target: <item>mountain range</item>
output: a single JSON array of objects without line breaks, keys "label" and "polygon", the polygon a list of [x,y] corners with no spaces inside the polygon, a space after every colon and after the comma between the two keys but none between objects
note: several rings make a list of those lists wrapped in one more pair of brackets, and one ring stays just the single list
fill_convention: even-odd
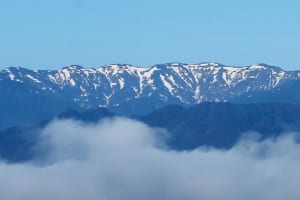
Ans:
[{"label": "mountain range", "polygon": [[[186,151],[193,150],[199,147],[204,146],[211,148],[224,149],[229,149],[235,145],[245,134],[260,141],[266,139],[274,138],[287,133],[300,132],[300,104],[276,103],[233,104],[229,103],[202,103],[185,108],[179,105],[170,105],[156,110],[147,115],[130,117],[133,119],[144,123],[151,127],[167,130],[167,134],[162,136],[166,139],[167,148],[171,150],[180,151]],[[45,127],[54,119],[41,122],[29,127],[18,127],[10,128],[0,132],[0,155],[1,159],[11,162],[17,162],[31,160],[36,154],[35,147],[39,140],[41,131]],[[97,108],[97,109],[81,111],[74,110],[70,110],[63,112],[54,118],[61,120],[68,119],[75,119],[90,124],[96,123],[105,118],[114,118],[120,115],[111,112],[104,108]]]},{"label": "mountain range", "polygon": [[300,97],[298,93],[300,86],[300,71],[286,71],[278,67],[261,64],[240,67],[228,66],[217,63],[184,64],[180,63],[159,64],[149,67],[141,67],[124,64],[117,64],[107,65],[95,68],[86,68],[74,65],[57,70],[32,70],[19,67],[11,67],[0,70],[0,108],[1,112],[0,119],[0,129],[18,125],[27,125],[48,119],[66,110],[72,109],[77,110],[85,110],[104,107],[116,113],[124,115],[144,115],[164,106],[174,104],[189,106],[204,102],[256,103],[267,102],[300,103]]}]

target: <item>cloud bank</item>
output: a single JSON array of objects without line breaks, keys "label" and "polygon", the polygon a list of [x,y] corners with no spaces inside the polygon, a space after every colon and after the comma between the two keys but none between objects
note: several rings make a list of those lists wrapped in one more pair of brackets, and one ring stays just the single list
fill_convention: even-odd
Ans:
[{"label": "cloud bank", "polygon": [[253,139],[244,139],[230,150],[219,150],[203,147],[193,151],[178,152],[167,149],[164,144],[166,134],[163,130],[152,129],[139,122],[121,118],[116,118],[111,120],[105,120],[95,124],[85,124],[81,122],[69,120],[54,121],[44,129],[39,144],[33,149],[38,153],[36,159],[26,163],[10,164],[0,161],[0,199],[11,200],[29,199],[34,200],[130,200],[136,199],[143,200],[197,200],[201,199],[210,200],[222,200],[226,199],[235,200],[260,200],[299,199],[300,172],[298,173],[300,162],[300,145],[295,142],[295,136],[290,134],[280,138],[259,142]]}]

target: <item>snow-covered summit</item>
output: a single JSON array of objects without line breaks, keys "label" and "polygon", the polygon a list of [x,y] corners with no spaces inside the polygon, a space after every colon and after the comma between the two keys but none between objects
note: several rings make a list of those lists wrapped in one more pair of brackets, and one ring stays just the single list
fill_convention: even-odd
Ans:
[{"label": "snow-covered summit", "polygon": [[254,92],[267,91],[277,88],[281,85],[290,81],[300,79],[300,72],[296,71],[286,71],[278,67],[271,66],[264,64],[259,64],[248,66],[237,67],[233,66],[226,66],[218,63],[208,62],[195,64],[175,63],[158,64],[150,67],[142,67],[125,64],[114,64],[102,66],[94,68],[88,68],[77,65],[73,65],[62,68],[58,70],[30,70],[18,67],[14,67],[6,68],[0,71],[0,85],[6,84],[7,85],[20,84],[29,91],[37,94],[49,95],[54,94],[60,98],[66,99],[83,108],[116,106],[139,100],[152,99],[152,102],[191,104],[208,101],[229,101],[238,96],[250,94]]}]

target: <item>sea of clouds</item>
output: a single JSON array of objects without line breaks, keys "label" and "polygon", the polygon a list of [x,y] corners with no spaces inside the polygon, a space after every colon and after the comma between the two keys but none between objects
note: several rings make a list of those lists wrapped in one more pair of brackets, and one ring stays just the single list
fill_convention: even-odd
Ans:
[{"label": "sea of clouds", "polygon": [[94,124],[86,124],[82,122],[70,120],[58,120],[54,121],[41,131],[41,137],[38,143],[33,149],[37,155],[35,159],[24,163],[8,163],[0,160],[0,199],[7,200],[19,200],[23,199],[38,200],[157,200],[253,200],[266,200],[299,199],[300,193],[299,187],[300,183],[300,146],[296,141],[296,134],[286,134],[279,138],[260,141],[251,136],[244,138],[230,150],[219,150],[212,148],[204,147],[191,151],[184,151],[180,152],[168,149],[165,142],[169,136],[164,130],[150,128],[143,123],[123,118],[117,118],[104,120]]}]

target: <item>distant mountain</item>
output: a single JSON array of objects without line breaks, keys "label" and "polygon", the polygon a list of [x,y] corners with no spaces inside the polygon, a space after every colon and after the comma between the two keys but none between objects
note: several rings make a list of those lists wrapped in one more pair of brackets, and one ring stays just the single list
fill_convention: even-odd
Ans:
[{"label": "distant mountain", "polygon": [[300,104],[274,103],[237,104],[225,103],[203,103],[186,108],[177,105],[169,106],[159,109],[139,119],[150,126],[165,128],[171,133],[169,144],[172,148],[180,150],[187,150],[196,148],[203,145],[206,145],[224,149],[231,148],[240,138],[244,134],[248,132],[255,132],[261,135],[261,139],[276,137],[281,134],[295,132],[300,132]]},{"label": "distant mountain", "polygon": [[[183,150],[188,150],[196,148],[203,145],[212,146],[218,148],[231,148],[240,138],[244,134],[248,132],[255,132],[261,135],[261,139],[277,136],[281,134],[295,132],[300,132],[300,104],[276,103],[264,103],[242,104],[220,103],[203,103],[188,107],[184,107],[179,105],[170,105],[156,110],[146,115],[132,117],[135,119],[143,122],[152,127],[166,128],[170,134],[168,143],[172,149]],[[62,118],[69,118],[89,122],[95,122],[107,117],[117,116],[104,109],[96,109],[82,112],[74,111],[69,111],[64,114]]]},{"label": "distant mountain", "polygon": [[[256,132],[261,134],[261,139],[276,137],[282,134],[292,132],[300,132],[300,104],[273,103],[247,104],[215,103],[202,103],[187,108],[177,105],[171,105],[156,110],[151,113],[144,116],[137,116],[133,118],[154,127],[165,128],[170,134],[168,138],[167,143],[172,150],[190,150],[204,145],[217,148],[226,149],[231,148],[245,132]],[[4,131],[0,131],[0,155],[3,159],[14,162],[23,161],[33,157],[31,149],[37,141],[39,130],[48,124],[48,122],[43,122],[31,127],[17,127],[8,129]],[[103,108],[85,111],[79,111],[71,110],[64,112],[57,117],[61,119],[74,119],[92,123],[103,119],[118,116]]]},{"label": "distant mountain", "polygon": [[98,108],[96,109],[88,110],[84,111],[68,110],[63,112],[56,117],[58,119],[72,119],[87,122],[97,122],[102,119],[105,118],[111,118],[117,116],[117,115],[109,111],[105,108]]},{"label": "distant mountain", "polygon": [[150,67],[138,67],[125,64],[108,65],[96,68],[85,68],[75,65],[56,70],[31,70],[18,67],[7,68],[0,71],[0,129],[19,124],[28,124],[47,119],[65,110],[71,109],[82,110],[105,107],[114,112],[127,115],[148,113],[156,109],[170,104],[191,105],[203,102],[234,102],[238,103],[261,102],[279,102],[300,103],[300,96],[297,92],[300,88],[300,71],[285,71],[278,67],[262,64],[240,67],[227,66],[216,63],[185,64],[179,63],[168,63],[155,65]]},{"label": "distant mountain", "polygon": [[[45,121],[41,121],[30,126],[18,126],[9,128],[5,130],[0,131],[0,159],[4,159],[11,162],[17,162],[24,161],[32,159],[35,155],[34,154],[33,148],[39,138],[40,131],[46,126],[53,120],[53,118]],[[73,119],[91,123],[98,121],[105,118],[110,118],[116,115],[103,108],[96,109],[84,111],[68,110],[61,113],[54,118],[59,119]]]}]

